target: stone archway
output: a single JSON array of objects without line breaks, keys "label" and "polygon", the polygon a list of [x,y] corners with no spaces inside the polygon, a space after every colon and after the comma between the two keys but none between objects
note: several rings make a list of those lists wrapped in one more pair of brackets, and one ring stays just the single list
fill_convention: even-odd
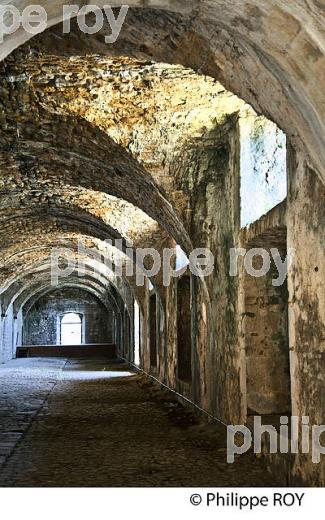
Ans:
[{"label": "stone archway", "polygon": [[[321,84],[324,76],[324,63],[321,7],[316,2],[306,5],[295,5],[275,0],[262,3],[256,0],[230,2],[226,0],[215,2],[209,0],[172,2],[163,0],[156,2],[151,12],[144,8],[142,1],[135,0],[131,5],[134,10],[133,29],[141,40],[137,42],[143,53],[148,49],[161,61],[180,63],[216,77],[229,89],[250,103],[259,112],[266,114],[280,126],[292,140],[309,153],[313,165],[324,180],[324,115],[323,111],[324,103]],[[174,39],[173,45],[167,44],[160,45],[154,44],[148,28],[158,14],[163,20],[165,12],[167,21],[162,22],[162,30],[173,33]],[[1,57],[4,58],[33,36],[21,29],[7,36],[1,47]],[[61,22],[63,16],[63,6],[68,2],[54,1],[48,7],[48,28]],[[21,11],[31,3],[25,0],[13,2]],[[115,0],[113,5],[117,7],[123,3]],[[149,41],[143,42],[144,36]],[[142,32],[138,29],[142,24]]]}]

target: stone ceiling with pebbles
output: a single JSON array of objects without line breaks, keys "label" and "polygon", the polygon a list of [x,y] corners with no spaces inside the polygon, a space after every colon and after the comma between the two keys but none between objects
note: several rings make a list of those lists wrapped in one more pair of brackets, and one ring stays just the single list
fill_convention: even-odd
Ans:
[{"label": "stone ceiling with pebbles", "polygon": [[[13,34],[6,36],[0,50],[0,58],[4,58],[16,48],[32,38],[30,46],[48,50],[51,54],[128,56],[159,62],[180,64],[216,78],[229,90],[252,105],[255,110],[272,120],[285,132],[295,146],[304,149],[312,166],[325,181],[325,112],[324,93],[325,61],[324,2],[319,0],[300,0],[288,2],[283,0],[159,0],[153,1],[131,0],[127,3],[130,7],[117,41],[113,45],[105,44],[105,37],[112,32],[108,23],[104,23],[102,30],[92,36],[79,31],[76,21],[72,20],[69,34],[65,36],[59,23],[63,18],[63,6],[70,3],[63,0],[52,0],[51,2],[39,1],[47,10],[48,27],[55,26],[36,38],[21,28]],[[34,2],[27,0],[14,0],[10,2],[21,10]],[[119,6],[124,3],[119,0],[111,0],[110,6]],[[107,5],[105,0],[97,0],[96,6]],[[76,2],[80,7],[93,2]]]},{"label": "stone ceiling with pebbles", "polygon": [[[151,245],[160,250],[164,244],[179,243],[187,253],[193,248],[186,219],[191,198],[182,188],[182,161],[188,161],[189,151],[232,115],[249,109],[245,103],[225,89],[217,80],[279,124],[296,147],[307,151],[306,156],[322,176],[323,154],[322,88],[308,82],[308,73],[322,81],[324,74],[324,58],[321,50],[324,34],[320,23],[322,12],[318,2],[308,1],[308,11],[302,0],[296,7],[280,1],[224,1],[156,2],[161,9],[130,9],[117,42],[113,45],[106,45],[103,38],[109,31],[107,24],[99,34],[91,36],[82,33],[73,20],[70,33],[64,36],[60,25],[51,28],[19,48],[0,65],[0,189],[1,255],[0,277],[3,287],[27,266],[31,274],[42,266],[48,266],[51,247],[62,244],[78,257],[76,242],[81,235],[98,251],[105,250],[104,239],[121,238],[133,241],[135,247]],[[3,58],[29,37],[20,31],[7,37],[1,48]],[[48,7],[50,25],[59,22],[64,2],[54,1]],[[297,52],[304,63],[303,72],[296,58]],[[13,3],[23,7],[30,3],[21,0]]]},{"label": "stone ceiling with pebbles", "polygon": [[165,64],[145,63],[128,58],[108,59],[92,56],[83,57],[25,56],[22,63],[14,54],[14,64],[6,70],[10,82],[27,82],[32,86],[28,98],[25,92],[25,99],[45,108],[53,113],[73,115],[84,119],[99,128],[113,140],[125,149],[144,166],[161,188],[171,196],[176,189],[175,181],[170,175],[170,166],[183,148],[192,144],[194,139],[202,137],[203,132],[214,128],[223,122],[229,114],[246,108],[245,103],[229,92],[219,83],[211,78],[198,75],[193,70]]},{"label": "stone ceiling with pebbles", "polygon": [[[16,315],[21,308],[33,296],[48,289],[53,289],[52,280],[53,273],[51,259],[48,251],[44,250],[38,252],[37,259],[37,263],[32,255],[24,254],[24,264],[22,268],[18,268],[12,276],[7,277],[0,296],[1,310],[4,315],[10,303],[14,303],[14,310]],[[88,287],[99,294],[103,300],[110,301],[116,299],[109,288],[114,287],[131,311],[132,298],[129,283],[124,282],[120,277],[116,277],[110,269],[91,260],[87,256],[71,252],[69,256],[76,267],[81,260],[83,263],[83,274],[80,278],[80,270],[76,268],[69,269],[69,276],[65,275],[59,279],[58,287],[66,287],[70,286],[87,288]],[[60,268],[64,269],[66,264],[60,263]]]},{"label": "stone ceiling with pebbles", "polygon": [[[11,90],[5,115],[7,147],[10,151],[10,161],[6,156],[1,165],[20,162],[19,169],[27,168],[34,186],[32,195],[41,200],[58,200],[62,191],[62,178],[69,182],[69,194],[63,194],[63,199],[68,197],[73,200],[76,180],[69,177],[67,155],[75,174],[78,156],[84,161],[93,161],[91,180],[80,174],[81,166],[77,172],[79,181],[77,198],[83,186],[89,191],[91,182],[98,191],[94,169],[99,169],[98,177],[102,188],[141,207],[178,239],[182,240],[183,229],[171,211],[164,197],[173,203],[180,216],[188,204],[171,172],[180,155],[205,133],[222,123],[228,115],[248,107],[243,102],[228,92],[215,80],[197,75],[192,70],[160,64],[146,64],[124,58],[112,60],[95,57],[58,59],[52,56],[27,56],[19,52],[6,62],[2,77]],[[121,203],[107,196],[101,205],[97,196],[95,207],[104,220],[122,212]],[[143,238],[146,224],[152,231],[154,223],[139,219],[139,210],[134,220],[131,205],[124,203],[126,217],[122,213],[122,219],[134,221],[132,239],[136,240],[136,228],[140,230]],[[47,169],[56,159],[57,165],[47,174],[46,185],[51,187],[50,193],[44,192],[44,182],[39,179],[41,170]],[[92,212],[95,206],[86,192],[82,205]],[[17,187],[25,188],[19,172],[15,180]],[[54,157],[52,152],[59,149],[65,157]],[[102,179],[108,174],[111,182],[105,186]],[[20,150],[12,159],[12,147]],[[58,126],[61,130],[59,140],[56,136]],[[65,169],[58,177],[57,172],[60,167]],[[153,189],[155,183],[158,187],[158,193]],[[44,154],[44,142],[48,145]],[[149,197],[148,188],[153,190]],[[41,162],[48,162],[42,168]],[[24,202],[20,193],[20,203]],[[8,134],[11,127],[11,139]]]},{"label": "stone ceiling with pebbles", "polygon": [[[224,89],[216,80],[198,75],[193,71],[176,65],[155,64],[127,58],[85,57],[58,57],[21,48],[2,64],[1,81],[2,120],[0,153],[1,169],[0,234],[2,245],[0,279],[3,284],[33,263],[39,266],[40,254],[48,263],[52,248],[62,247],[77,253],[77,244],[81,237],[90,248],[102,252],[107,248],[105,239],[121,239],[142,247],[154,246],[159,250],[176,242],[189,251],[192,245],[185,231],[189,194],[181,190],[174,165],[207,134],[220,125],[232,114],[248,108],[246,104]],[[131,277],[128,281],[136,294],[140,293]],[[159,287],[159,277],[152,282]],[[115,254],[113,249],[111,255],[115,261]]]}]

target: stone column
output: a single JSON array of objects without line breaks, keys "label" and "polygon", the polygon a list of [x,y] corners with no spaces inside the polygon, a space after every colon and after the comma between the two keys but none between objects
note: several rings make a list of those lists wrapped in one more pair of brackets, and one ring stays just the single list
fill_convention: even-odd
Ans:
[{"label": "stone column", "polygon": [[[289,300],[289,336],[292,394],[292,414],[299,417],[308,416],[310,425],[325,424],[325,248],[325,187],[316,173],[308,167],[304,157],[289,150],[288,234],[288,248],[295,248],[295,254],[288,278]],[[324,455],[322,464],[313,464],[310,454],[295,457],[294,473],[298,479],[309,484],[325,485],[325,464]]]}]

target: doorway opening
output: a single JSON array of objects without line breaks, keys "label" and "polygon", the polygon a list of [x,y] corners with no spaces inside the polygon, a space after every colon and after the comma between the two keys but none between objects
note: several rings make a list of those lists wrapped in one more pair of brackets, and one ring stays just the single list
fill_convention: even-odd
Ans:
[{"label": "doorway opening", "polygon": [[192,370],[191,366],[192,362],[191,325],[191,283],[189,275],[186,275],[178,280],[177,287],[177,356],[178,378],[182,381],[190,383],[192,379]]},{"label": "doorway opening", "polygon": [[61,321],[61,325],[60,336],[61,340],[60,345],[80,345],[82,342],[82,320],[80,315],[75,313],[67,313],[62,317]]}]

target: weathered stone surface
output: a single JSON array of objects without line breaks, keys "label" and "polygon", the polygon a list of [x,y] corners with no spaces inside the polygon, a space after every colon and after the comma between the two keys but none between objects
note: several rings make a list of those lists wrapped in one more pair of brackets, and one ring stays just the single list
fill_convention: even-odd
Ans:
[{"label": "weathered stone surface", "polygon": [[[0,451],[6,454],[5,464],[0,469],[0,485],[9,487],[16,486],[28,487],[35,486],[84,487],[157,486],[167,487],[208,485],[213,486],[239,485],[271,485],[271,480],[263,463],[255,461],[252,468],[253,455],[249,453],[227,469],[225,431],[216,425],[209,426],[205,420],[188,411],[158,387],[129,372],[126,365],[109,365],[107,361],[93,360],[84,361],[64,360],[56,361],[30,360],[13,361],[9,366],[0,367],[1,381],[0,412],[4,417],[0,427]],[[19,437],[10,436],[5,446],[1,438],[14,429],[19,431]]]},{"label": "weathered stone surface", "polygon": [[[312,423],[321,424],[325,422],[323,361],[325,316],[324,279],[324,99],[323,14],[319,2],[235,1],[201,1],[195,2],[156,2],[151,10],[134,1],[118,41],[110,47],[102,43],[107,26],[96,36],[84,36],[73,21],[70,35],[63,36],[59,24],[21,46],[26,35],[20,33],[7,37],[0,50],[6,58],[0,65],[0,361],[11,359],[21,339],[26,313],[49,297],[53,248],[61,248],[75,267],[58,283],[60,291],[85,291],[114,312],[115,337],[120,356],[135,361],[135,333],[140,337],[140,366],[226,424],[246,423],[251,413],[272,414],[272,421],[282,413],[309,416]],[[185,303],[187,312],[178,307],[178,280],[164,288],[161,272],[142,287],[137,287],[134,274],[127,276],[126,246],[130,244],[132,264],[136,247],[175,248],[180,245],[188,255],[194,248],[209,248],[215,259],[213,272],[202,280],[192,275]],[[287,282],[277,289],[270,283],[275,270],[260,278],[248,277],[240,260],[236,277],[230,275],[231,248],[277,248],[284,258],[290,249],[296,251]],[[324,465],[314,466],[308,456],[296,456],[291,467],[282,456],[270,460],[274,468],[280,468],[287,483],[325,484]],[[275,207],[285,196],[285,137],[278,127],[285,131],[289,148],[288,197]],[[53,2],[49,7],[51,26],[60,21],[59,12],[64,2]],[[180,343],[180,320],[186,321],[186,351]],[[140,307],[139,332],[134,329],[135,298]],[[191,358],[191,370],[185,377],[180,367]],[[249,192],[255,178],[264,193]],[[112,269],[101,265],[104,254],[112,259]],[[121,239],[121,250],[104,242]],[[117,274],[114,269],[121,260],[124,270]],[[86,265],[83,277],[78,271],[79,262]],[[80,239],[87,250],[77,250]]]},{"label": "weathered stone surface", "polygon": [[88,344],[103,343],[115,343],[115,335],[113,319],[113,310],[107,302],[106,307],[93,295],[78,289],[69,288],[71,289],[57,289],[39,298],[28,311],[23,308],[24,328],[22,345],[59,345],[61,340],[60,335],[60,321],[65,313],[76,313],[81,316],[82,338],[83,342]]},{"label": "weathered stone surface", "polygon": [[[324,110],[323,87],[325,64],[323,52],[324,40],[323,28],[324,14],[323,6],[317,1],[285,3],[279,0],[265,1],[256,0],[234,1],[197,0],[174,2],[163,0],[152,5],[155,9],[135,9],[121,34],[121,53],[125,55],[139,53],[156,61],[177,62],[218,78],[228,88],[253,105],[255,109],[271,118],[301,147],[307,151],[324,180]],[[111,46],[103,44],[103,34],[110,34],[110,30],[106,25],[102,34],[89,37],[78,32],[76,43],[72,42],[72,48],[86,48],[88,52],[111,53]],[[32,36],[22,29],[6,37],[1,49],[2,58]],[[66,2],[56,0],[45,6],[48,10],[48,25],[54,25],[63,19],[62,7]],[[17,0],[12,3],[21,9],[30,4],[27,0]],[[135,0],[130,7],[143,7],[141,0]],[[55,39],[55,46],[60,48],[60,40]],[[69,47],[63,43],[63,48],[68,51]],[[117,7],[122,2],[113,2]]]}]

